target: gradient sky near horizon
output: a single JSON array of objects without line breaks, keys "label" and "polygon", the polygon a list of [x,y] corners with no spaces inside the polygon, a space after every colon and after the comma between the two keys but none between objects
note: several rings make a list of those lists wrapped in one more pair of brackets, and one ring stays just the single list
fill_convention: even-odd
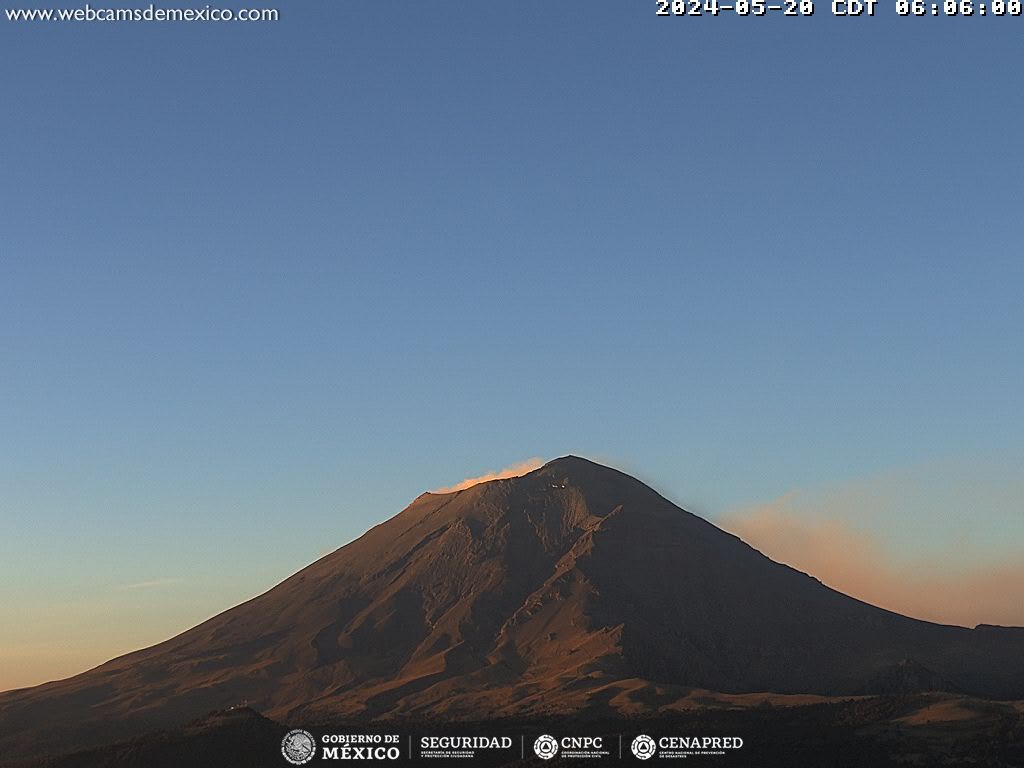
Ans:
[{"label": "gradient sky near horizon", "polygon": [[[834,19],[822,2],[814,18],[655,18],[655,3],[286,2],[278,24],[14,24],[0,18],[0,484],[0,690],[64,676],[176,633],[259,592],[399,510],[417,494],[531,458],[580,453],[636,474],[685,507],[773,545],[853,539],[896,576],[917,567],[983,575],[1021,566],[1024,549],[1024,358],[1024,215],[1020,18],[899,18],[888,5],[873,19]],[[917,602],[932,584],[894,595],[895,608],[965,624],[978,617]],[[992,614],[1015,619],[1001,580],[993,590]],[[888,586],[873,581],[863,588],[884,603]]]}]

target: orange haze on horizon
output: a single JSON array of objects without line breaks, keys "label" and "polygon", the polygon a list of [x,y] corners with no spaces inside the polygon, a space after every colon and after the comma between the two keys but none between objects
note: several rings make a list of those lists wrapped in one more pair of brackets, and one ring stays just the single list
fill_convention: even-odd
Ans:
[{"label": "orange haze on horizon", "polygon": [[813,576],[829,587],[873,605],[916,618],[941,623],[972,627],[982,623],[1010,626],[1024,626],[1024,564],[1018,559],[999,559],[983,564],[965,562],[952,546],[946,554],[900,560],[888,549],[879,535],[853,528],[839,517],[807,518],[789,511],[784,497],[775,503],[734,511],[717,520],[720,525],[769,557]]}]

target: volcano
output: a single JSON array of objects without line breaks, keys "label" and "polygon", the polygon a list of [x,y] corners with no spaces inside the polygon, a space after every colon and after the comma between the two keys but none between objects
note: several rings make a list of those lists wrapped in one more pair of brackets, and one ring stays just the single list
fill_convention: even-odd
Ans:
[{"label": "volcano", "polygon": [[581,458],[565,456],[519,478],[491,481],[452,493],[424,493],[399,514],[264,593],[164,643],[121,657],[73,678],[0,694],[0,753],[27,754],[88,746],[171,726],[241,703],[279,721],[301,722],[316,718],[482,718],[562,712],[635,714],[662,710],[694,688],[716,692],[839,695],[947,690],[987,698],[1024,698],[1024,629],[982,625],[972,629],[916,620],[869,605],[828,588],[811,576],[770,560],[738,538],[675,505],[629,475]]}]

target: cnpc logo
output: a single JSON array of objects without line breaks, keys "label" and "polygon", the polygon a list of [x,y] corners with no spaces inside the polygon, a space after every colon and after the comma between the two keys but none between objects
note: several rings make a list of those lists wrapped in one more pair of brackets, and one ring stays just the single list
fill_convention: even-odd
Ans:
[{"label": "cnpc logo", "polygon": [[534,744],[535,755],[545,760],[551,759],[558,755],[559,751],[586,752],[602,749],[602,737],[582,737],[566,736],[557,741],[553,736],[545,734],[537,738]]},{"label": "cnpc logo", "polygon": [[557,755],[558,751],[558,743],[554,737],[546,734],[538,737],[534,743],[534,751],[537,756],[545,760],[551,759]]}]

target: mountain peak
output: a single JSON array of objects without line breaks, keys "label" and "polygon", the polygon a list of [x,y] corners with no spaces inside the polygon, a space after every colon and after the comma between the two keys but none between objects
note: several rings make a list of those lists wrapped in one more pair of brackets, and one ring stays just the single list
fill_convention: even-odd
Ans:
[{"label": "mountain peak", "polygon": [[575,455],[568,455],[549,461],[541,466],[527,470],[526,462],[513,468],[462,481],[454,486],[426,492],[422,495],[446,495],[474,489],[497,488],[506,483],[520,481],[526,478],[547,478],[572,479],[576,484],[580,485],[600,476],[617,477],[621,480],[636,482],[633,478],[612,468]]},{"label": "mountain peak", "polygon": [[570,479],[575,483],[584,485],[597,480],[642,485],[637,479],[614,468],[577,455],[567,455],[548,462],[534,472],[547,476],[564,476]]},{"label": "mountain peak", "polygon": [[609,468],[591,460],[575,455],[570,454],[557,458],[553,459],[545,463],[540,469],[559,467],[566,467],[576,465],[586,465],[605,468]]}]

